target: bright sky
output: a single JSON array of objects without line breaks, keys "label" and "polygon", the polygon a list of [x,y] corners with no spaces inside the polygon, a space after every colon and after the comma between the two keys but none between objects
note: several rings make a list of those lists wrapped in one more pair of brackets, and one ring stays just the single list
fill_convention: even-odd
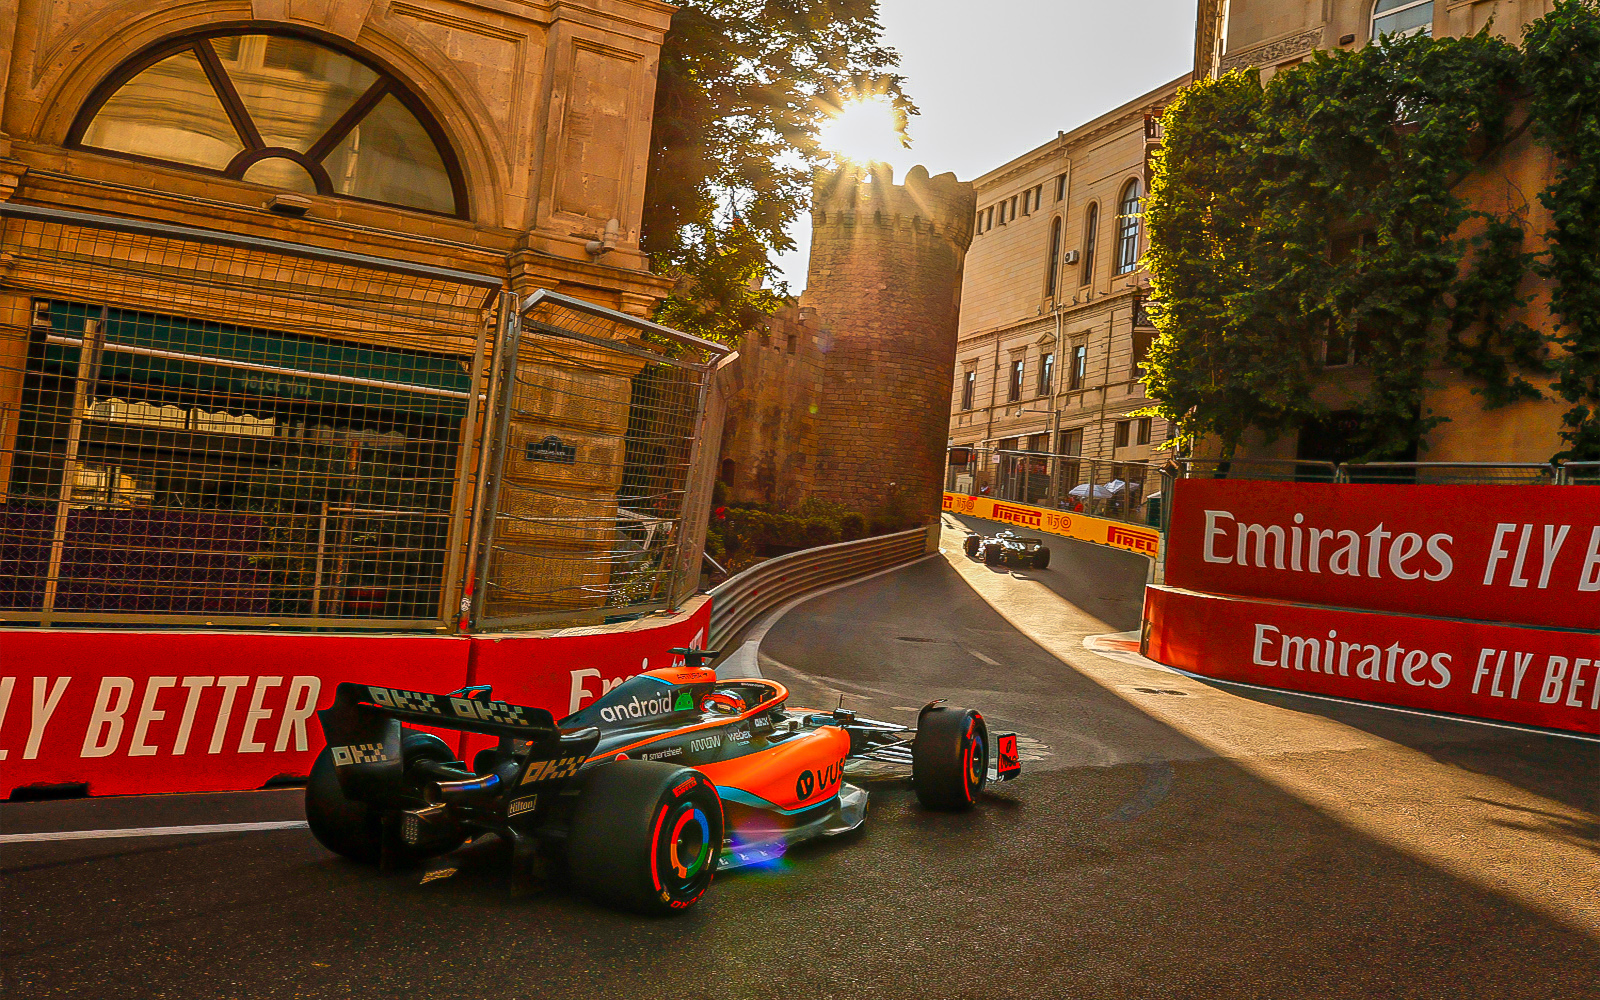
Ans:
[{"label": "bright sky", "polygon": [[[913,164],[923,163],[933,175],[952,170],[963,180],[972,179],[1085,122],[1187,72],[1191,66],[1197,0],[879,0],[888,43],[899,51],[907,88],[922,113],[909,124],[912,146],[895,165],[898,181]],[[809,217],[803,217],[791,232],[799,248],[778,261],[794,293],[804,288],[810,235]]]}]

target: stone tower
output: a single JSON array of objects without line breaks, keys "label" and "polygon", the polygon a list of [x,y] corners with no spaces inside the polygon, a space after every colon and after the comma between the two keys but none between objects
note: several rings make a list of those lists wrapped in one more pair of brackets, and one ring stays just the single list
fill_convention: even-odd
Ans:
[{"label": "stone tower", "polygon": [[811,493],[866,511],[884,510],[895,495],[904,512],[931,518],[940,510],[964,259],[972,237],[976,204],[973,186],[948,173],[931,178],[924,166],[913,167],[902,185],[895,185],[890,167],[878,163],[870,170],[852,168],[818,175],[814,186],[812,243],[804,305],[815,312],[826,357],[814,425],[816,451],[812,464]]}]

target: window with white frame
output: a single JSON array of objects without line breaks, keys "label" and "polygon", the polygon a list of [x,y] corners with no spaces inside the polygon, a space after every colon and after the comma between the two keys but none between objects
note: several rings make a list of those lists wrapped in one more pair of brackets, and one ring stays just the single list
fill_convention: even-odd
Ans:
[{"label": "window with white frame", "polygon": [[1397,36],[1402,37],[1418,34],[1430,35],[1434,16],[1432,0],[1378,0],[1373,7],[1371,37],[1375,41],[1384,36]]},{"label": "window with white frame", "polygon": [[1142,212],[1141,186],[1139,180],[1132,180],[1126,185],[1119,203],[1115,273],[1120,275],[1129,273],[1137,267],[1139,256],[1139,241]]}]

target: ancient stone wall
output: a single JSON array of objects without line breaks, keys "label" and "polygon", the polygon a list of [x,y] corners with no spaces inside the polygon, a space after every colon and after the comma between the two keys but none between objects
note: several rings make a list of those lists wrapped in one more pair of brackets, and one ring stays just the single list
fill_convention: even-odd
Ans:
[{"label": "ancient stone wall", "polygon": [[815,407],[820,395],[826,360],[819,327],[809,309],[790,307],[781,310],[761,329],[749,332],[739,347],[739,358],[724,370],[722,383],[727,402],[719,473],[733,502],[769,504],[789,509],[813,491],[813,459],[817,450],[817,418]]},{"label": "ancient stone wall", "polygon": [[810,269],[801,307],[783,310],[741,344],[740,357],[722,376],[729,407],[722,445],[722,474],[732,500],[791,507],[809,495],[867,512],[894,510],[929,518],[939,509],[964,256],[972,235],[974,189],[948,173],[931,179],[924,167],[913,168],[903,185],[894,185],[891,171],[880,165],[874,174],[853,170],[820,175],[815,185]]},{"label": "ancient stone wall", "polygon": [[964,258],[971,239],[976,204],[973,187],[946,173],[933,179],[918,165],[898,187],[885,167],[873,174],[848,170],[820,176],[814,189],[812,245],[805,302],[815,309],[829,347],[819,407],[813,491],[817,495],[869,511],[897,505],[908,512],[932,517],[940,506]]}]

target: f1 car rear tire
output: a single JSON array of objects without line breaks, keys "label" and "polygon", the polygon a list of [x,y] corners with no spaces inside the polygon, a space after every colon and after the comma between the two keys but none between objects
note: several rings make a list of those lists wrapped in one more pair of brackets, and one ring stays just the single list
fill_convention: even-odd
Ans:
[{"label": "f1 car rear tire", "polygon": [[976,557],[981,539],[979,535],[968,535],[965,539],[963,545],[966,556],[970,558]]},{"label": "f1 car rear tire", "polygon": [[697,771],[660,762],[620,761],[592,767],[578,776],[579,794],[566,847],[567,862],[573,886],[601,904],[653,915],[681,913],[694,905],[709,887],[723,843],[724,821],[721,801],[714,785]]},{"label": "f1 car rear tire", "polygon": [[912,781],[919,800],[927,809],[964,810],[972,808],[987,779],[989,752],[986,724],[978,711],[937,706],[926,710],[920,716],[913,748]]},{"label": "f1 car rear tire", "polygon": [[1034,568],[1039,569],[1044,569],[1048,567],[1050,562],[1050,550],[1046,546],[1042,546],[1037,549],[1034,558]]},{"label": "f1 car rear tire", "polygon": [[[308,825],[313,836],[327,849],[355,861],[376,864],[382,857],[382,811],[362,801],[347,798],[338,780],[331,747],[325,747],[314,762],[306,788],[305,807]],[[403,729],[401,744],[402,759],[407,767],[420,759],[450,764],[456,757],[448,744],[437,736]],[[423,849],[400,846],[402,860],[417,861],[460,847],[460,840]]]}]

